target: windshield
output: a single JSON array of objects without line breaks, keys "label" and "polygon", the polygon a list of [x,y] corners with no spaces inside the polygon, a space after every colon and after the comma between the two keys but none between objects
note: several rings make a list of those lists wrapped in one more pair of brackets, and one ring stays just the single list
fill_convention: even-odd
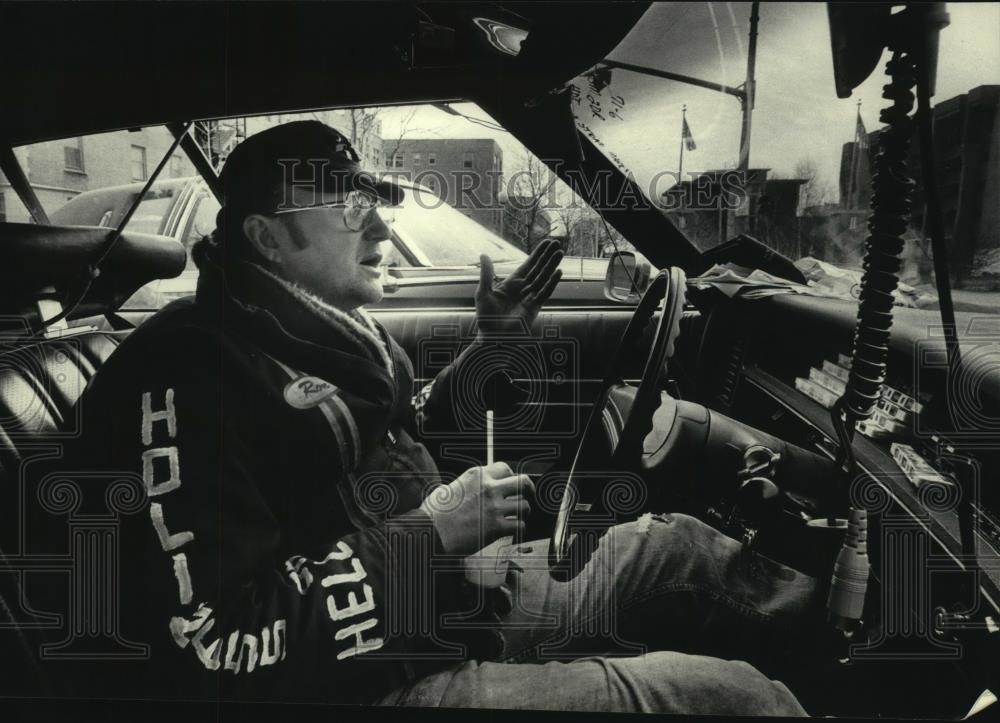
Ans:
[{"label": "windshield", "polygon": [[[744,116],[740,98],[748,73],[750,3],[654,3],[624,40],[607,56],[609,62],[672,72],[673,80],[602,64],[573,81],[573,107],[578,128],[620,169],[633,175],[641,188],[701,250],[707,250],[744,232],[795,261],[808,278],[849,295],[857,291],[871,195],[871,173],[877,145],[887,52],[872,75],[846,99],[836,98],[827,8],[821,3],[760,3],[755,65],[755,102],[750,115],[749,143],[743,147]],[[941,32],[934,111],[938,178],[957,309],[996,313],[1000,297],[1000,93],[1000,4],[947,4],[951,24]],[[921,178],[915,139],[909,169],[917,184],[907,231],[901,282],[911,305],[936,307],[932,259],[924,227]],[[748,148],[738,193],[726,193],[740,167],[741,147]]]},{"label": "windshield", "polygon": [[394,228],[416,255],[431,262],[432,266],[466,266],[478,264],[481,254],[488,254],[495,263],[520,261],[526,258],[527,254],[449,205],[431,191],[418,187],[406,187],[406,197],[402,206],[394,211]]}]

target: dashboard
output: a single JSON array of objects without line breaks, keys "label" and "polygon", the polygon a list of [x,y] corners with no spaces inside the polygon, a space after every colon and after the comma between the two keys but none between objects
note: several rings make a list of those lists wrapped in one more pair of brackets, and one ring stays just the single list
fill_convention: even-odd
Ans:
[{"label": "dashboard", "polygon": [[[894,576],[907,571],[890,569],[901,561],[877,549],[907,536],[912,548],[907,559],[919,574],[959,570],[963,550],[959,514],[972,516],[974,536],[965,547],[974,547],[983,574],[979,578],[981,597],[996,610],[1000,601],[1000,465],[996,444],[1000,436],[1000,319],[959,313],[957,318],[964,370],[949,382],[940,317],[936,311],[895,308],[883,396],[871,421],[858,427],[853,448],[866,481],[851,487],[852,500],[876,518],[873,570],[877,576]],[[829,406],[841,395],[849,368],[857,306],[852,302],[796,295],[783,295],[753,300],[730,299],[706,311],[704,325],[687,368],[699,370],[694,388],[702,404],[807,449],[834,457],[837,447]],[[954,600],[955,589],[943,582],[932,604]],[[929,614],[921,600],[906,602],[912,613]]]}]

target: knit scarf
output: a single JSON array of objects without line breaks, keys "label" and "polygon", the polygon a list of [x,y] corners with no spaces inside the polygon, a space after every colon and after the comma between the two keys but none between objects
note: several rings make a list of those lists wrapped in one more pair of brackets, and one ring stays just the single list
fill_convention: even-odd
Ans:
[{"label": "knit scarf", "polygon": [[351,341],[357,349],[373,360],[378,362],[394,377],[394,367],[387,344],[380,334],[370,314],[362,306],[347,312],[340,310],[299,285],[288,281],[259,266],[259,271],[284,288],[307,310],[338,331],[340,336]]}]

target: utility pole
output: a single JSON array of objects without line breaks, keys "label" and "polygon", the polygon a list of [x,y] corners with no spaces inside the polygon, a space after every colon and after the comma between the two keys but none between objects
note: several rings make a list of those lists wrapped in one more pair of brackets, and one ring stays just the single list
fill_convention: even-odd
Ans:
[{"label": "utility pole", "polygon": [[741,99],[742,103],[743,117],[740,145],[740,151],[738,169],[745,172],[749,166],[749,158],[752,112],[755,102],[755,70],[756,48],[759,18],[759,8],[760,2],[751,2],[751,9],[746,79],[744,85],[744,95]]},{"label": "utility pole", "polygon": [[[759,17],[759,1],[751,2],[751,7],[746,79],[743,86],[744,95],[740,98],[743,112],[739,154],[738,167],[744,187],[742,192],[749,193],[749,159],[752,121],[752,112],[755,102],[755,71],[756,51]],[[723,208],[720,194],[719,242],[725,242],[727,234],[727,211]],[[756,214],[754,214],[754,227],[756,232]],[[749,214],[750,199],[746,198]]]}]

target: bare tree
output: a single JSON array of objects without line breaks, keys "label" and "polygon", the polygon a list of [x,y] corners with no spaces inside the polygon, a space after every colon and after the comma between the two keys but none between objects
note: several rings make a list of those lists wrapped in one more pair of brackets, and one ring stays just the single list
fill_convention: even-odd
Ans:
[{"label": "bare tree", "polygon": [[565,182],[560,179],[555,182],[549,203],[548,212],[553,219],[557,228],[557,233],[562,236],[564,250],[568,256],[597,257],[605,256],[615,250],[631,250],[632,247],[617,230],[604,222],[600,214],[595,210]]},{"label": "bare tree", "polygon": [[523,150],[519,164],[520,168],[509,177],[506,190],[507,198],[504,210],[503,234],[507,239],[529,252],[540,241],[548,237],[551,226],[547,209],[553,204],[547,203],[552,199],[553,185],[558,179],[546,166],[527,150]]},{"label": "bare tree", "polygon": [[598,212],[589,208],[579,228],[589,228],[598,252],[598,256],[605,257],[616,251],[635,251],[634,247],[617,229],[605,222]]},{"label": "bare tree", "polygon": [[383,137],[383,120],[386,120],[386,112],[395,109],[389,105],[382,107],[352,108],[325,113],[312,113],[313,117],[324,122],[335,122],[330,118],[320,117],[336,114],[338,127],[343,123],[343,131],[363,161],[375,167],[383,167],[389,165],[388,160],[398,153],[406,137],[412,134],[437,133],[431,129],[417,128],[412,124],[420,106],[411,106],[400,121],[397,130],[390,139]]},{"label": "bare tree", "polygon": [[804,158],[795,165],[794,172],[794,178],[806,181],[801,188],[801,205],[806,208],[823,204],[831,198],[831,189],[828,184],[822,182],[819,178],[819,172],[816,162],[811,158]]},{"label": "bare tree", "polygon": [[606,228],[599,214],[569,190],[572,195],[568,203],[561,204],[555,211],[555,215],[565,233],[564,249],[567,255],[573,256],[596,257],[604,256],[607,250],[617,244],[620,249],[624,249],[624,238],[610,226]]},{"label": "bare tree", "polygon": [[510,176],[507,188],[507,200],[504,213],[504,237],[529,252],[541,240],[554,237],[560,241],[566,254],[570,256],[597,257],[605,256],[616,248],[623,250],[632,249],[631,245],[570,187],[524,148],[519,157],[519,170]]},{"label": "bare tree", "polygon": [[597,246],[593,239],[586,238],[585,229],[585,209],[576,203],[563,203],[551,211],[552,216],[556,219],[564,249],[567,255],[576,256],[587,256],[594,255]]},{"label": "bare tree", "polygon": [[380,136],[381,126],[379,118],[384,109],[380,107],[372,108],[352,108],[347,111],[349,126],[349,140],[362,159],[373,159],[377,156],[381,158],[381,140]]},{"label": "bare tree", "polygon": [[412,128],[411,126],[419,107],[414,105],[400,121],[399,129],[391,141],[387,139],[383,139],[382,144],[383,157],[386,165],[391,165],[390,160],[398,154],[407,135],[415,132],[424,133],[428,129]]}]

